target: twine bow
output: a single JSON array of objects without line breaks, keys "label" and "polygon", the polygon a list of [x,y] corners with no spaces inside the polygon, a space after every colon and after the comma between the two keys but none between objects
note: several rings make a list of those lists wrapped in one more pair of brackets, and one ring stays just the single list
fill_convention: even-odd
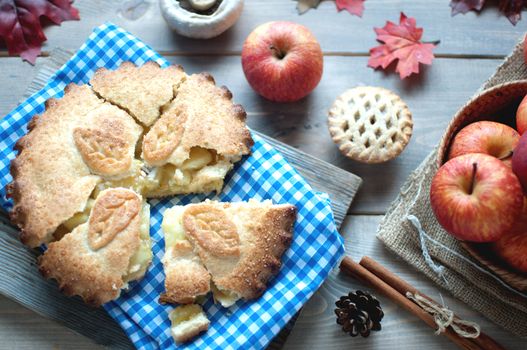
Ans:
[{"label": "twine bow", "polygon": [[438,335],[443,332],[449,327],[450,327],[459,335],[465,338],[477,338],[480,334],[480,327],[477,323],[457,318],[452,310],[441,306],[418,294],[413,294],[407,291],[406,297],[413,301],[425,311],[432,315],[438,328],[435,334]]}]

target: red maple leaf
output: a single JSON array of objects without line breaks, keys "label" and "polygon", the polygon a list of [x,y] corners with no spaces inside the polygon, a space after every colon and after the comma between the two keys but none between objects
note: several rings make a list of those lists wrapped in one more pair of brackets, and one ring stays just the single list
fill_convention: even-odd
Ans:
[{"label": "red maple leaf", "polygon": [[[527,5],[527,0],[499,0],[499,8],[502,13],[506,16],[513,25],[516,25],[521,18],[521,12],[523,8]],[[464,14],[470,11],[480,11],[483,7],[485,3],[485,0],[451,0],[450,5],[452,9],[452,16],[460,13]]]},{"label": "red maple leaf", "polygon": [[452,16],[453,16],[460,13],[464,14],[472,10],[479,11],[481,10],[485,2],[485,0],[451,0],[450,5],[452,9]]},{"label": "red maple leaf", "polygon": [[338,11],[347,10],[350,14],[358,16],[361,18],[364,10],[364,1],[367,1],[365,0],[336,0],[336,4]]},{"label": "red maple leaf", "polygon": [[370,49],[370,57],[368,61],[368,66],[375,69],[380,67],[385,70],[393,61],[398,60],[395,72],[399,73],[401,80],[415,73],[419,73],[419,63],[427,64],[431,64],[434,57],[432,50],[438,43],[424,43],[420,42],[424,29],[416,27],[416,22],[414,18],[407,17],[401,12],[399,26],[389,20],[383,28],[374,28],[377,35],[377,40],[384,44]]},{"label": "red maple leaf", "polygon": [[516,25],[521,18],[521,12],[524,6],[526,5],[527,1],[523,0],[499,0],[499,8],[502,13],[506,16],[513,25]]},{"label": "red maple leaf", "polygon": [[42,43],[47,40],[42,28],[40,21],[40,17],[45,16],[52,22],[57,25],[66,20],[79,20],[79,13],[77,9],[72,6],[70,0],[0,0],[0,37],[4,40],[10,55],[15,55],[19,54],[22,58],[33,64],[40,53]]}]

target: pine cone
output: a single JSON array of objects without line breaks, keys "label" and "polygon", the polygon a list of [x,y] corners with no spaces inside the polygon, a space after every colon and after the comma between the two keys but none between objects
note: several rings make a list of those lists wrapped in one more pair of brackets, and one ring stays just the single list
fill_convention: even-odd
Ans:
[{"label": "pine cone", "polygon": [[381,326],[380,322],[384,315],[378,299],[368,293],[357,290],[356,293],[350,292],[347,296],[343,296],[334,304],[338,307],[334,310],[337,317],[337,324],[341,325],[343,331],[348,333],[353,337],[360,335],[364,337],[368,337],[371,330],[376,331],[381,331]]}]

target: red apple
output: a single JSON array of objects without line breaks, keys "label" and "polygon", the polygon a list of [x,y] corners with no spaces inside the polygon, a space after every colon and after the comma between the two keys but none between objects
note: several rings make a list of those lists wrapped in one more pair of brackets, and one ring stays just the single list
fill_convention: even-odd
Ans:
[{"label": "red apple", "polygon": [[264,23],[257,27],[248,37],[244,43],[241,56],[243,71],[250,85],[257,93],[270,100],[280,102],[290,102],[298,100],[309,94],[318,84],[321,78],[323,69],[323,57],[319,43],[310,31],[305,27],[299,24],[283,21]]},{"label": "red apple", "polygon": [[490,155],[504,161],[510,167],[512,154],[514,149],[519,142],[520,136],[516,130],[504,124],[490,121],[479,121],[468,125],[456,134],[450,147],[448,158],[451,159],[464,154],[473,153],[482,153]]},{"label": "red apple", "polygon": [[523,46],[524,48],[524,61],[527,66],[527,34],[524,38]]},{"label": "red apple", "polygon": [[496,242],[494,244],[494,250],[500,258],[513,268],[522,272],[527,273],[527,226],[521,231],[512,231],[504,236]]},{"label": "red apple", "polygon": [[433,178],[430,191],[430,200],[433,211],[439,223],[452,235],[461,240],[477,242],[487,242],[496,241],[511,229],[520,215],[522,209],[523,199],[520,182],[511,169],[498,159],[488,155],[479,153],[471,153],[451,159],[442,166]]},{"label": "red apple", "polygon": [[522,100],[517,110],[516,115],[516,128],[521,135],[523,135],[527,129],[527,96],[525,96]]},{"label": "red apple", "polygon": [[527,196],[524,200],[523,212],[520,218],[513,227],[513,228],[497,241],[492,244],[493,249],[502,260],[512,267],[522,272],[527,273]]},{"label": "red apple", "polygon": [[519,142],[514,151],[512,158],[512,169],[514,173],[518,178],[523,188],[524,193],[527,194],[527,133],[524,133],[521,137]]}]

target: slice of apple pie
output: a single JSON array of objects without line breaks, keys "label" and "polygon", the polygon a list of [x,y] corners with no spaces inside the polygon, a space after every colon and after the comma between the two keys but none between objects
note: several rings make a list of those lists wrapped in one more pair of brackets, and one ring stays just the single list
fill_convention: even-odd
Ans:
[{"label": "slice of apple pie", "polygon": [[86,222],[81,223],[59,241],[51,242],[44,253],[39,259],[40,270],[45,277],[56,279],[60,287],[66,295],[80,295],[87,303],[97,306],[119,297],[121,289],[125,288],[129,282],[143,277],[152,258],[149,230],[149,205],[136,193],[128,189],[120,188],[113,188],[102,191],[95,200],[90,214]]},{"label": "slice of apple pie", "polygon": [[296,219],[296,208],[290,204],[274,205],[269,201],[259,202],[254,199],[248,202],[226,203],[211,201],[183,206],[176,206],[165,211],[162,226],[165,237],[165,255],[163,259],[166,277],[165,284],[166,292],[160,298],[160,302],[179,303],[190,303],[212,290],[215,300],[225,307],[229,307],[242,298],[247,300],[257,298],[266,290],[269,279],[280,270],[282,256],[289,246],[292,239],[294,223]]},{"label": "slice of apple pie", "polygon": [[146,196],[164,196],[174,194],[219,191],[222,187],[224,178],[235,162],[239,161],[243,155],[250,153],[253,142],[250,133],[245,124],[246,114],[242,107],[231,102],[232,94],[225,88],[216,87],[212,76],[203,73],[189,76],[179,85],[175,98],[165,109],[160,118],[144,137],[142,145],[142,158],[151,169],[149,174],[154,177],[159,185],[146,191]]}]

